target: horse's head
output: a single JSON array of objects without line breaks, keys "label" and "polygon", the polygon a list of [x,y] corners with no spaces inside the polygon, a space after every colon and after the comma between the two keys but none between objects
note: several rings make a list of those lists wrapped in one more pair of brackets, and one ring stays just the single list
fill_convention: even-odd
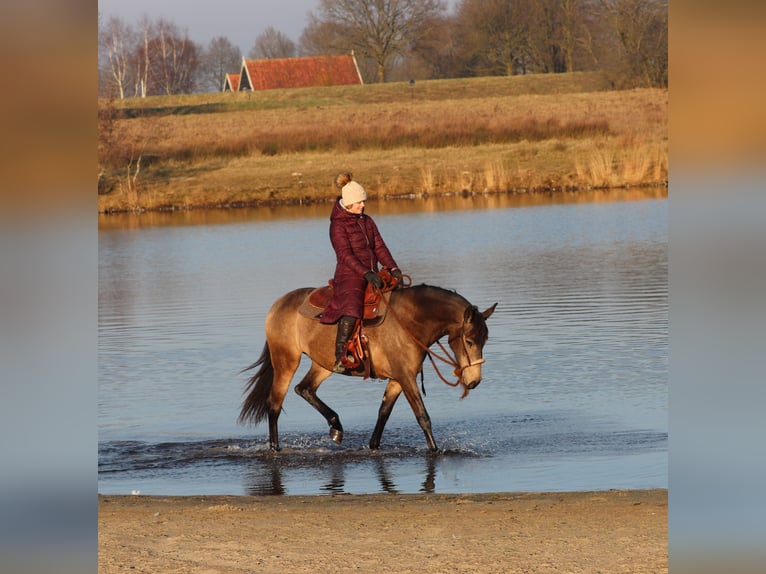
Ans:
[{"label": "horse's head", "polygon": [[486,321],[493,313],[497,305],[496,303],[481,313],[476,306],[468,306],[465,310],[461,330],[449,339],[449,344],[458,362],[458,366],[455,372],[466,393],[477,386],[481,381],[481,366],[484,361],[483,354],[483,348],[488,338],[488,330]]}]

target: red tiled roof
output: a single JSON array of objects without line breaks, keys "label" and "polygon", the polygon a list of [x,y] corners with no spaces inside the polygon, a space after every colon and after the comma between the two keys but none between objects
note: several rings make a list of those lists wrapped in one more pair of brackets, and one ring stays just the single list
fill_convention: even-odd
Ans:
[{"label": "red tiled roof", "polygon": [[363,84],[357,68],[355,59],[353,55],[342,55],[340,56],[325,56],[294,58],[250,60],[244,60],[240,78],[240,89],[244,90],[248,89],[259,90],[284,88]]},{"label": "red tiled roof", "polygon": [[240,79],[240,75],[235,73],[230,73],[226,75],[223,91],[238,91],[239,87]]}]

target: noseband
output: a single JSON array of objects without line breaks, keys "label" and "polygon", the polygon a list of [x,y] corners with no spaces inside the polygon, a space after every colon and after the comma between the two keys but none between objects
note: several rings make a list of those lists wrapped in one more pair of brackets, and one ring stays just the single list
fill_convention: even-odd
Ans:
[{"label": "noseband", "polygon": [[453,371],[456,376],[460,377],[464,369],[474,366],[479,365],[485,362],[485,359],[482,357],[476,360],[475,362],[471,360],[467,347],[465,334],[461,332],[461,341],[464,353],[468,361],[467,365],[463,367],[459,366],[457,359],[457,355],[456,353],[453,360],[446,348],[439,342],[438,343],[441,348],[450,359],[449,363],[456,367],[454,371]]}]

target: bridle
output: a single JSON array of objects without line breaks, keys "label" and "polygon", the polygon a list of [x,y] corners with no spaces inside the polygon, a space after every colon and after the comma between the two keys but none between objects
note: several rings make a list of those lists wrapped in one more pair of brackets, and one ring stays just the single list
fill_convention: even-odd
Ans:
[{"label": "bridle", "polygon": [[[463,385],[463,393],[460,398],[462,399],[466,397],[470,390],[463,380],[462,374],[465,369],[485,363],[485,359],[482,357],[474,361],[471,360],[466,343],[466,335],[463,328],[460,335],[463,350],[468,361],[467,365],[463,367],[459,364],[456,353],[447,348],[438,339],[436,342],[444,354],[443,356],[433,351],[408,330],[398,315],[385,297],[380,297],[387,307],[389,313],[393,316],[400,326],[421,349],[425,351],[431,362],[439,378],[446,384],[453,387]],[[454,382],[447,380],[442,374],[436,364],[435,358],[445,363],[453,368],[453,373],[458,379]],[[454,338],[448,340],[448,344],[452,342]]]}]

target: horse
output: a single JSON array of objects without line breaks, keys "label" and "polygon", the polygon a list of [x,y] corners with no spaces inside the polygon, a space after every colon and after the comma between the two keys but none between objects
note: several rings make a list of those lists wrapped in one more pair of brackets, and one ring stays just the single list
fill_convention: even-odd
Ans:
[{"label": "horse", "polygon": [[[373,327],[364,327],[374,379],[387,379],[375,426],[369,442],[370,450],[379,449],[384,427],[399,396],[404,394],[423,432],[429,451],[438,451],[433,434],[430,418],[417,385],[417,376],[427,355],[433,360],[434,355],[455,367],[454,374],[458,379],[452,386],[462,385],[464,397],[481,382],[484,346],[488,338],[487,320],[495,310],[496,303],[482,312],[456,292],[424,284],[397,288],[384,300],[387,311],[382,322]],[[313,288],[298,288],[285,294],[274,302],[265,320],[266,341],[259,359],[241,372],[259,368],[245,385],[239,422],[256,424],[268,418],[269,447],[272,452],[280,451],[278,421],[289,386],[304,354],[311,359],[311,367],[294,390],[327,420],[330,438],[339,445],[342,441],[343,428],[338,414],[317,396],[318,387],[331,375],[335,359],[334,345],[337,326],[324,324],[299,312]],[[444,336],[448,336],[448,345],[455,357],[441,358],[428,348]],[[363,376],[359,373],[345,373],[351,376]]]}]

